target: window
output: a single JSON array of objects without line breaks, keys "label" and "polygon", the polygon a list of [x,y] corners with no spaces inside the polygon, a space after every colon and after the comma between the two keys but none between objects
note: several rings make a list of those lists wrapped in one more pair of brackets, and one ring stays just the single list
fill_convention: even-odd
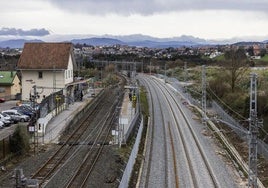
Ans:
[{"label": "window", "polygon": [[43,78],[43,73],[42,72],[38,72],[38,78],[41,79]]}]

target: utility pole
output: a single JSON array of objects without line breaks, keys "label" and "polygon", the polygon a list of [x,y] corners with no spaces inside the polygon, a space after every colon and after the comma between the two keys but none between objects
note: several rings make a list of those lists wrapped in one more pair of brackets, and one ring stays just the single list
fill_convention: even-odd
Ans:
[{"label": "utility pole", "polygon": [[[53,103],[53,107],[56,107],[57,108],[56,104],[56,100],[54,99],[54,95],[56,91],[56,74],[55,65],[53,65],[53,90],[52,95]],[[55,117],[57,114],[57,110],[56,108],[56,112]],[[68,76],[69,78],[69,75]]]},{"label": "utility pole", "polygon": [[187,66],[187,62],[184,62],[184,81],[185,83],[184,90],[187,95],[187,83],[186,85],[188,78]]},{"label": "utility pole", "polygon": [[166,62],[164,67],[165,71],[165,77],[166,79],[166,74],[167,76],[166,71]]},{"label": "utility pole", "polygon": [[187,62],[184,62],[184,82],[187,82],[188,78],[187,64]]},{"label": "utility pole", "polygon": [[142,60],[141,69],[141,73],[144,73],[143,67],[144,61],[144,57]]},{"label": "utility pole", "polygon": [[56,88],[55,90],[56,86],[56,74],[55,65],[53,65],[53,93],[57,92],[56,91]]},{"label": "utility pole", "polygon": [[164,68],[165,69],[164,73],[165,75],[164,79],[165,83],[167,82],[167,78],[166,69],[166,62]]},{"label": "utility pole", "polygon": [[151,76],[151,59],[150,61],[150,69],[149,70]]},{"label": "utility pole", "polygon": [[206,69],[205,65],[202,65],[202,113],[203,111],[202,118],[202,123],[205,125],[207,125],[207,121],[206,123],[207,119],[206,112],[207,111],[206,106]]},{"label": "utility pole", "polygon": [[133,73],[134,73],[133,77],[133,81],[135,81],[136,77],[136,62],[134,62],[133,66],[134,64],[134,68]]},{"label": "utility pole", "polygon": [[[33,118],[35,118],[31,120],[34,124],[34,153],[35,155],[37,151],[38,153],[38,134],[37,119],[37,114],[35,114]],[[36,106],[37,94],[37,90],[36,85],[33,86],[34,92],[33,100],[34,104],[34,108]]]},{"label": "utility pole", "polygon": [[257,180],[257,144],[258,126],[262,126],[262,122],[258,121],[257,114],[257,75],[258,74],[254,73],[250,76],[251,81],[250,84],[250,99],[249,126],[249,160],[248,179],[248,187],[251,188],[256,188],[258,187]]}]

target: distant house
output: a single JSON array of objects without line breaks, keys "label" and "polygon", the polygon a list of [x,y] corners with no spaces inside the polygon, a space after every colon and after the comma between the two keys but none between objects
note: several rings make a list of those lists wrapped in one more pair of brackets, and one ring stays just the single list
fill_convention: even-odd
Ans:
[{"label": "distant house", "polygon": [[260,54],[261,50],[260,46],[258,45],[253,45],[253,50],[254,56],[258,56]]},{"label": "distant house", "polygon": [[70,43],[25,43],[22,53],[18,62],[17,68],[21,71],[22,96],[22,100],[30,100],[30,97],[33,93],[33,86],[35,85],[38,89],[40,97],[37,102],[39,102],[47,96],[57,91],[62,90],[67,91],[66,89],[68,85],[74,81],[73,74],[74,70],[76,69],[76,65],[73,52],[73,45]]},{"label": "distant house", "polygon": [[16,72],[17,71],[0,71],[0,96],[1,98],[5,98],[6,100],[15,99],[16,99],[19,94],[20,94],[21,90],[21,88],[20,81]]}]

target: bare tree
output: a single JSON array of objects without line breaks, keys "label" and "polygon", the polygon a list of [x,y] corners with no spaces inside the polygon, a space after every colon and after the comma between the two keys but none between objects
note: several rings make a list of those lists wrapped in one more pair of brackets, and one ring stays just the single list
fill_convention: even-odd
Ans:
[{"label": "bare tree", "polygon": [[230,80],[231,92],[233,93],[235,90],[237,83],[242,79],[244,74],[245,74],[249,67],[249,65],[247,61],[247,57],[244,50],[242,49],[237,49],[239,50],[234,50],[226,51],[225,53],[225,57],[226,61],[224,64],[224,68],[225,68],[227,72],[227,76],[228,76]]}]

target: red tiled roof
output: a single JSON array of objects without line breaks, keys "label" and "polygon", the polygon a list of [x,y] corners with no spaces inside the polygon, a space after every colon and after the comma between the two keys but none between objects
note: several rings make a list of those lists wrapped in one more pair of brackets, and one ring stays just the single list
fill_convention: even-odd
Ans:
[{"label": "red tiled roof", "polygon": [[72,43],[25,43],[22,54],[21,55],[17,65],[18,69],[67,69],[70,54],[72,54],[73,50]]}]

